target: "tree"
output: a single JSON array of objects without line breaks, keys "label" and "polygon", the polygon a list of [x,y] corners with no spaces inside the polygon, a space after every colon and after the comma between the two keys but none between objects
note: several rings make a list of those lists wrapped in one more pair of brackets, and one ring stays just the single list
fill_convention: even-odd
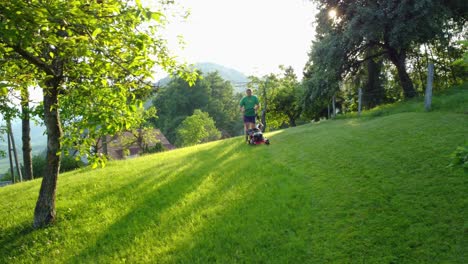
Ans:
[{"label": "tree", "polygon": [[211,92],[207,106],[200,109],[205,111],[212,117],[215,122],[217,127],[223,132],[223,136],[227,137],[237,135],[238,131],[242,131],[242,123],[240,122],[238,106],[239,101],[234,97],[234,90],[232,84],[221,77],[218,72],[212,72],[204,75],[204,82],[208,85]]},{"label": "tree", "polygon": [[283,76],[279,78],[279,85],[278,92],[275,98],[273,98],[273,104],[274,106],[273,111],[277,113],[278,116],[283,115],[288,119],[282,122],[288,122],[291,127],[296,126],[296,121],[300,116],[302,112],[302,106],[300,102],[300,98],[302,97],[302,88],[296,76],[292,67],[286,67],[280,66],[280,69],[283,70]]},{"label": "tree", "polygon": [[[315,0],[319,5],[320,11],[317,17],[317,41],[313,46],[307,71],[309,76],[315,74],[327,72],[331,73],[340,79],[347,74],[355,72],[363,62],[376,57],[383,56],[391,61],[397,69],[399,80],[404,96],[408,98],[415,96],[416,92],[407,70],[406,65],[408,53],[435,38],[442,38],[447,29],[453,28],[464,24],[466,12],[457,1],[426,0],[410,1],[386,1],[382,0],[374,1],[367,0],[360,1]],[[335,10],[337,16],[331,19],[328,14],[330,10]],[[325,63],[317,57],[323,57],[330,62]],[[370,49],[377,51],[372,53],[366,52]],[[315,67],[323,67],[322,72]],[[325,49],[329,49],[323,53],[319,53]]]},{"label": "tree", "polygon": [[287,67],[280,65],[279,69],[283,72],[279,74],[271,73],[262,77],[250,76],[249,79],[248,87],[254,90],[256,95],[259,97],[261,108],[261,121],[264,126],[264,130],[272,130],[289,126],[296,126],[297,119],[301,116],[302,110],[302,100],[304,93],[301,83],[297,79],[297,77],[292,67]]},{"label": "tree", "polygon": [[156,127],[160,128],[165,135],[171,142],[175,142],[177,137],[176,133],[176,129],[186,117],[192,115],[196,108],[208,113],[213,118],[216,123],[218,128],[223,132],[224,136],[229,136],[236,135],[241,131],[242,123],[241,124],[238,108],[238,100],[234,97],[231,83],[222,79],[217,72],[212,72],[203,75],[203,78],[196,81],[194,85],[190,88],[187,82],[179,78],[173,78],[166,86],[161,88],[157,93],[155,98],[153,104],[158,110],[158,119],[154,122]]},{"label": "tree", "polygon": [[[3,58],[11,58],[15,63],[33,65],[34,69],[27,72],[36,80],[43,91],[43,118],[47,133],[47,164],[34,214],[34,227],[42,227],[55,222],[55,198],[57,179],[59,172],[61,151],[73,147],[78,148],[81,154],[86,154],[97,138],[105,134],[114,134],[121,130],[130,128],[140,121],[132,115],[143,105],[139,97],[152,89],[145,80],[151,77],[153,66],[159,65],[168,72],[175,73],[192,82],[196,77],[177,64],[166,48],[166,42],[157,36],[158,31],[167,21],[163,13],[164,7],[172,2],[160,0],[160,10],[153,11],[142,6],[139,0],[131,1],[116,0],[100,1],[88,1],[68,0],[46,1],[35,0],[27,1],[11,0],[0,5],[0,53]],[[1,69],[8,72],[8,68]],[[85,130],[87,137],[83,137]]]},{"label": "tree", "polygon": [[[20,181],[22,181],[22,176],[20,168],[16,149],[16,145],[14,141],[13,131],[11,123],[12,120],[19,115],[18,111],[12,103],[13,99],[11,95],[13,87],[8,83],[2,82],[1,85],[2,89],[2,93],[0,95],[0,112],[6,122],[5,128],[0,130],[0,132],[7,134],[8,150],[7,149],[10,165],[10,170],[12,178],[11,177],[13,184],[15,181],[15,177],[14,170],[16,169],[18,176]],[[14,154],[12,158],[12,150]],[[13,159],[15,164],[13,166]]]},{"label": "tree", "polygon": [[262,77],[249,76],[249,83],[246,85],[253,90],[255,95],[258,96],[260,103],[260,116],[263,126],[262,130],[267,131],[270,127],[274,129],[280,127],[281,121],[277,117],[273,116],[276,113],[271,110],[275,108],[273,98],[275,98],[277,93],[278,83],[278,77],[273,73],[269,74]]},{"label": "tree", "polygon": [[176,134],[177,128],[186,117],[192,115],[194,110],[204,108],[208,104],[210,92],[209,88],[204,81],[199,78],[191,88],[185,80],[176,77],[171,79],[171,81],[165,86],[160,88],[157,92],[155,99],[153,100],[153,104],[158,110],[158,118],[154,122],[156,127],[160,128],[169,141],[174,143],[176,140]]},{"label": "tree", "polygon": [[[0,70],[3,74],[2,83],[6,89],[5,95],[9,94],[13,101],[17,98],[19,98],[19,103],[21,106],[21,113],[10,118],[20,117],[22,121],[22,141],[23,159],[24,179],[29,180],[33,179],[32,160],[32,151],[30,135],[30,124],[31,110],[29,104],[29,93],[28,89],[32,86],[36,85],[34,78],[33,79],[29,73],[34,66],[24,63],[18,63],[20,58],[18,55],[14,54],[11,56],[3,54],[3,60],[0,60]],[[10,107],[17,108],[14,104]],[[7,87],[11,88],[9,92]],[[0,109],[0,112],[6,113]]]},{"label": "tree", "polygon": [[23,162],[24,174],[23,176],[25,180],[31,180],[35,177],[33,175],[32,156],[32,151],[30,131],[30,114],[31,110],[29,106],[29,94],[28,87],[22,87],[21,92],[21,108],[22,130],[22,140]]},{"label": "tree", "polygon": [[198,109],[196,109],[193,114],[185,119],[184,120],[177,129],[177,138],[176,145],[181,147],[185,146],[189,146],[211,141],[219,139],[221,135],[220,131],[216,128],[214,120],[209,116],[209,114]]},{"label": "tree", "polygon": [[141,109],[138,114],[139,114],[144,122],[140,123],[139,127],[119,133],[118,132],[118,136],[120,143],[119,145],[123,147],[124,151],[128,153],[131,146],[138,145],[140,153],[148,153],[150,150],[150,148],[160,142],[157,137],[158,133],[154,128],[150,126],[149,120],[156,117],[156,108],[152,107],[146,109]]}]

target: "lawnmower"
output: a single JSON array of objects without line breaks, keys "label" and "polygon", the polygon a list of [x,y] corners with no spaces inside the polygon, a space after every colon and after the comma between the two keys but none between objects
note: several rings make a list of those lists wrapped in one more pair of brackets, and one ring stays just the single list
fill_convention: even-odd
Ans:
[{"label": "lawnmower", "polygon": [[247,130],[247,138],[246,138],[249,145],[255,145],[264,144],[269,145],[270,143],[269,139],[268,139],[264,137],[262,132],[261,129],[263,126],[262,124],[258,124],[255,128]]}]

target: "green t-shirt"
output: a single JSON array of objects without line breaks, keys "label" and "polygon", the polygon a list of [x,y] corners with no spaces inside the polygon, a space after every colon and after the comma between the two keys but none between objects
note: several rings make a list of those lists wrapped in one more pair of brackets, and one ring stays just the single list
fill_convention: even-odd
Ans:
[{"label": "green t-shirt", "polygon": [[255,111],[254,106],[260,103],[259,102],[258,98],[254,95],[250,95],[252,96],[246,96],[242,98],[240,102],[240,106],[243,106],[245,110],[244,113],[245,116],[255,116]]}]

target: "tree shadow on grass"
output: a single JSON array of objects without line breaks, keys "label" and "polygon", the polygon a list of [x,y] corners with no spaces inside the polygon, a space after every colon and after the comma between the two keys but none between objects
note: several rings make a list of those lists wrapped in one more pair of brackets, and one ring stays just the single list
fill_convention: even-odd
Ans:
[{"label": "tree shadow on grass", "polygon": [[[113,170],[117,173],[127,173],[129,177],[112,184],[113,177],[106,181],[100,180],[96,185],[95,178],[85,179],[88,175],[73,175],[73,177],[83,177],[83,180],[75,178],[71,184],[67,178],[72,179],[69,175],[62,179],[61,186],[72,184],[73,188],[68,189],[67,193],[61,193],[60,188],[57,197],[57,223],[49,228],[34,230],[30,222],[16,223],[10,228],[1,228],[0,240],[1,254],[0,260],[7,262],[13,259],[29,258],[33,255],[47,259],[52,251],[66,251],[67,244],[65,240],[70,237],[83,235],[79,231],[84,231],[87,218],[101,218],[98,220],[107,221],[101,214],[95,215],[96,209],[110,209],[99,207],[111,207],[109,212],[121,210],[112,216],[122,214],[122,220],[114,224],[109,223],[111,231],[113,225],[118,229],[127,230],[121,226],[131,225],[132,220],[142,227],[132,229],[130,226],[127,231],[137,233],[148,225],[155,223],[160,220],[153,219],[154,214],[174,204],[182,196],[203,179],[207,175],[199,175],[205,166],[213,166],[217,163],[220,163],[235,151],[237,145],[233,144],[226,149],[204,147],[201,152],[186,155],[185,162],[158,162],[153,159],[141,161],[137,159],[131,161],[127,169],[118,162],[110,165],[108,169]],[[121,233],[117,232],[117,239],[108,239],[104,233],[99,239],[97,245],[103,245],[108,248],[107,253],[112,252],[115,245],[112,243],[122,244]],[[82,241],[70,246],[80,250],[89,245],[84,236]],[[137,175],[133,173],[138,170],[132,167],[133,161],[145,170]],[[88,248],[86,255],[93,256],[92,249]],[[49,243],[51,235],[55,239],[53,243]],[[123,242],[127,236],[123,235]],[[99,251],[95,255],[102,255]],[[96,224],[95,220],[90,222]],[[70,234],[71,229],[74,233]]]},{"label": "tree shadow on grass", "polygon": [[[185,164],[172,164],[154,174],[155,177],[149,177],[130,190],[124,187],[107,194],[102,194],[87,200],[92,201],[108,195],[115,197],[121,196],[130,191],[138,194],[136,201],[131,204],[124,215],[114,222],[98,236],[94,243],[88,245],[77,254],[71,257],[66,261],[77,263],[101,261],[144,261],[152,252],[138,252],[140,248],[145,251],[152,248],[161,253],[170,241],[173,234],[186,225],[184,221],[197,212],[201,205],[205,206],[211,200],[213,195],[219,195],[224,190],[229,190],[236,175],[225,173],[224,164],[237,164],[242,168],[242,157],[234,155],[240,151],[239,144],[233,144],[225,148],[208,148],[189,154],[184,157]],[[159,242],[151,247],[145,246],[145,240],[151,240],[156,235]]]},{"label": "tree shadow on grass", "polygon": [[2,231],[0,235],[0,248],[1,246],[0,255],[0,263],[7,263],[16,258],[18,254],[18,249],[24,244],[25,238],[30,236],[34,231],[33,227],[32,227],[31,223],[28,222],[24,223],[18,224],[8,229]]}]

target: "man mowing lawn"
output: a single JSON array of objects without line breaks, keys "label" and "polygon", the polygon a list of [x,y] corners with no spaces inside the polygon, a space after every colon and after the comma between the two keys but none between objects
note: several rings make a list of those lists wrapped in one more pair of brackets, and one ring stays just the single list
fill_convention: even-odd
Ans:
[{"label": "man mowing lawn", "polygon": [[246,92],[246,96],[241,99],[240,104],[240,109],[243,114],[244,125],[246,138],[247,142],[248,140],[248,132],[246,132],[250,129],[254,129],[256,120],[255,121],[256,116],[256,112],[259,107],[259,100],[256,95],[252,95],[252,90],[247,88]]}]

